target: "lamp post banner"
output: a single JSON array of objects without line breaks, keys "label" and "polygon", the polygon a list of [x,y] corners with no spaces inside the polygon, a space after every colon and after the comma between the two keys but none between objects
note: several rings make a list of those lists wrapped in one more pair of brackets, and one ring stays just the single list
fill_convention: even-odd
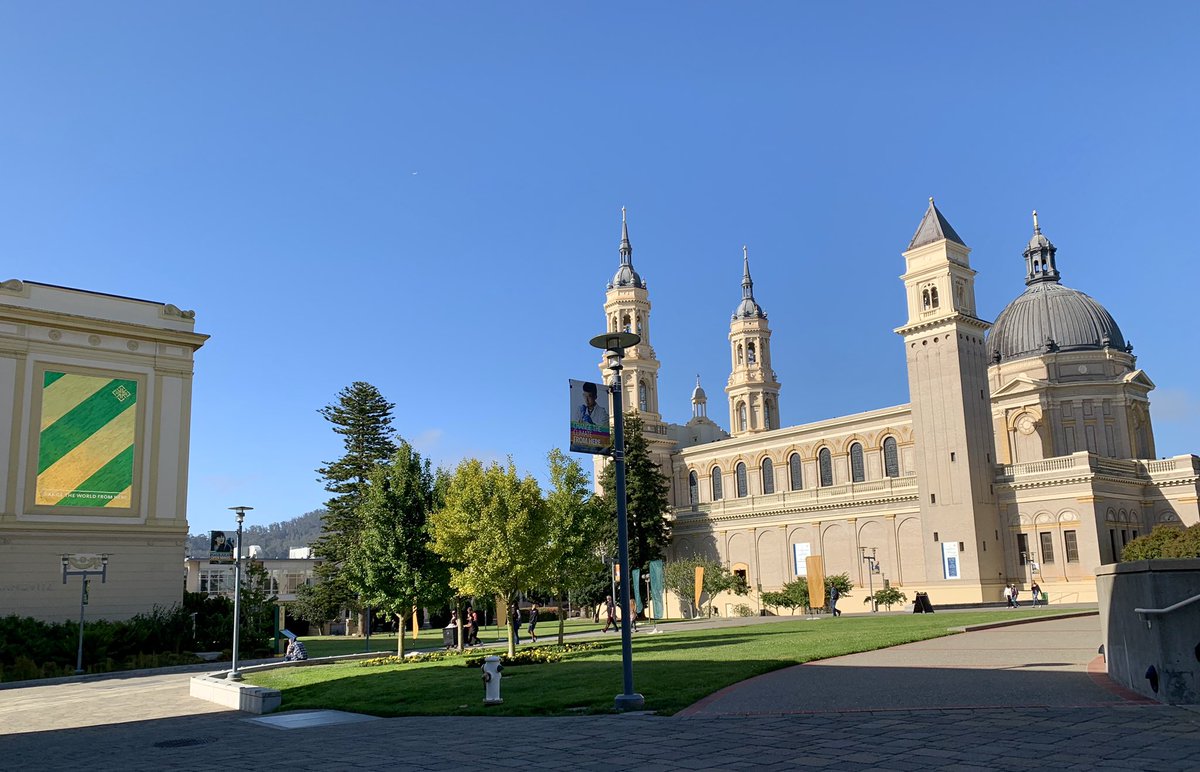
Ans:
[{"label": "lamp post banner", "polygon": [[209,563],[231,563],[235,563],[233,551],[236,539],[229,536],[223,531],[210,531],[210,544]]},{"label": "lamp post banner", "polygon": [[608,389],[604,385],[571,379],[569,383],[570,387],[570,439],[569,448],[571,452],[598,454],[610,454],[612,446],[612,439],[609,418],[609,402]]},{"label": "lamp post banner", "polygon": [[650,579],[650,589],[652,613],[652,618],[657,619],[664,617],[664,564],[662,560],[652,560],[649,565]]}]

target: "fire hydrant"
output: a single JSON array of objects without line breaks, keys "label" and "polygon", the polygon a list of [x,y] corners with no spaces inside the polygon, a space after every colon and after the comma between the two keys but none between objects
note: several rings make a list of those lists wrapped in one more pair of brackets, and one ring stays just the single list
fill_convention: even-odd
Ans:
[{"label": "fire hydrant", "polygon": [[492,655],[486,657],[481,668],[482,676],[485,686],[485,694],[484,705],[490,705],[501,704],[503,701],[500,695],[500,684],[503,668],[500,656]]}]

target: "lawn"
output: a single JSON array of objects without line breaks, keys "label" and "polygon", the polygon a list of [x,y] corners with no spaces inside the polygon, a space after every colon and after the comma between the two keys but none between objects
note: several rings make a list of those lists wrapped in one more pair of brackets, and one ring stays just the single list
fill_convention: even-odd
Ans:
[{"label": "lawn", "polygon": [[[557,715],[611,712],[614,696],[622,690],[619,637],[600,639],[597,649],[570,654],[562,662],[508,667],[503,671],[503,705],[484,707],[480,670],[467,667],[459,655],[440,662],[368,667],[349,663],[245,673],[248,682],[283,690],[282,709],[336,709],[382,716],[423,715]],[[949,628],[1054,613],[1025,609],[1017,611],[991,611],[948,614],[859,616],[815,621],[801,620],[725,628],[693,629],[673,625],[663,634],[634,636],[634,677],[636,690],[646,697],[646,709],[669,715],[724,687],[756,675],[795,664],[949,635]]]},{"label": "lawn", "polygon": [[[363,637],[331,636],[302,636],[310,658],[363,653],[369,651],[383,654],[396,653],[396,638],[394,633],[372,634],[369,643],[370,649]],[[405,652],[421,649],[442,648],[441,629],[422,629],[417,640],[412,640],[410,631],[405,642]],[[485,645],[506,643],[507,639],[507,629],[493,626],[481,627],[479,634],[480,641]],[[602,629],[604,623],[593,623],[590,618],[585,620],[573,618],[565,621],[566,634],[597,631]],[[557,643],[558,621],[542,621],[536,628],[540,643]],[[523,644],[528,640],[526,621],[521,627],[521,639]]]}]

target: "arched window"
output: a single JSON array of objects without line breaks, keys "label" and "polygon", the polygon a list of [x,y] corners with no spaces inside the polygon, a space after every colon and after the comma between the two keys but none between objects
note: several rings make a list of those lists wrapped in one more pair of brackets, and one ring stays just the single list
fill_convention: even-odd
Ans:
[{"label": "arched window", "polygon": [[723,496],[722,489],[722,484],[721,471],[719,467],[714,467],[711,472],[711,486],[712,500],[715,501],[721,500]]},{"label": "arched window", "polygon": [[754,342],[749,342],[747,345],[747,359],[748,363],[752,364],[756,363],[757,359],[756,354],[756,347]]},{"label": "arched window", "polygon": [[770,458],[762,460],[761,469],[761,476],[762,490],[764,495],[774,493],[774,487],[773,464]]},{"label": "arched window", "polygon": [[926,310],[930,309],[930,296],[927,288],[922,290],[922,301],[923,309]]},{"label": "arched window", "polygon": [[642,335],[643,331],[643,320],[639,312],[636,316],[636,331],[638,335]]},{"label": "arched window", "polygon": [[736,348],[736,361],[738,365],[743,364],[743,346],[739,343]]},{"label": "arched window", "polygon": [[747,409],[745,403],[738,403],[738,417],[739,431],[747,431]]},{"label": "arched window", "polygon": [[618,332],[618,319],[616,315],[611,316],[610,331],[613,332]]},{"label": "arched window", "polygon": [[698,486],[698,479],[695,471],[691,471],[689,474],[688,481],[689,503],[695,505],[699,503]]},{"label": "arched window", "polygon": [[738,497],[746,497],[748,493],[747,471],[744,463],[739,462],[736,467],[736,485]]},{"label": "arched window", "polygon": [[789,475],[790,489],[794,491],[803,489],[802,470],[802,466],[800,456],[796,453],[792,453],[789,458]]},{"label": "arched window", "polygon": [[938,292],[936,287],[930,287],[930,297],[931,303],[933,308],[938,308],[939,304]]},{"label": "arched window", "polygon": [[622,328],[624,332],[631,332],[631,321],[628,313],[622,317]]},{"label": "arched window", "polygon": [[644,412],[648,410],[648,389],[644,380],[639,383],[639,395],[638,399],[639,409]]},{"label": "arched window", "polygon": [[828,448],[822,448],[819,454],[819,469],[820,485],[824,487],[833,486],[833,474],[831,458],[831,454]]},{"label": "arched window", "polygon": [[855,442],[850,446],[850,454],[851,476],[852,482],[863,482],[865,479],[865,473],[863,451],[862,444]]},{"label": "arched window", "polygon": [[884,474],[888,477],[900,477],[897,444],[895,437],[888,437],[884,440],[883,447]]},{"label": "arched window", "polygon": [[763,416],[763,421],[764,429],[769,430],[774,427],[773,413],[774,415],[774,408],[773,401],[768,398],[764,399]]}]

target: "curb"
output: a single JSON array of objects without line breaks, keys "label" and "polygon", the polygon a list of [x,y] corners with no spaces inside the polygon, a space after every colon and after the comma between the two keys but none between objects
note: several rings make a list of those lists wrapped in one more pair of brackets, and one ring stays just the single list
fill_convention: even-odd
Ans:
[{"label": "curb", "polygon": [[1023,619],[1008,620],[960,627],[947,628],[956,633],[970,632],[1049,621],[1099,615],[1099,609],[1088,610],[1049,615],[1045,615]]}]

